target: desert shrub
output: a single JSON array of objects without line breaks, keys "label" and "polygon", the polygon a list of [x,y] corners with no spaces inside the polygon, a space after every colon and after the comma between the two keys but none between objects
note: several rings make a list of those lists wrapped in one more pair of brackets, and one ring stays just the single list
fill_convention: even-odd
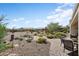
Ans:
[{"label": "desert shrub", "polygon": [[15,40],[19,40],[22,41],[23,39],[24,38],[16,37]]},{"label": "desert shrub", "polygon": [[53,36],[55,35],[49,34],[48,33],[47,38],[51,39],[55,37]]},{"label": "desert shrub", "polygon": [[36,32],[34,32],[34,36],[37,36],[38,33]]},{"label": "desert shrub", "polygon": [[16,37],[15,40],[19,40],[19,37]]},{"label": "desert shrub", "polygon": [[43,34],[39,34],[39,37],[43,37]]},{"label": "desert shrub", "polygon": [[32,38],[32,35],[25,35],[22,37]]},{"label": "desert shrub", "polygon": [[43,43],[47,43],[46,39],[42,37],[39,37],[37,41],[35,42],[42,44]]},{"label": "desert shrub", "polygon": [[55,38],[59,38],[66,37],[66,34],[62,32],[56,32],[55,34]]},{"label": "desert shrub", "polygon": [[26,41],[30,43],[33,39],[32,38],[28,38]]},{"label": "desert shrub", "polygon": [[24,38],[19,38],[20,41],[24,40],[22,39]]},{"label": "desert shrub", "polygon": [[0,43],[0,52],[4,51],[5,49],[6,51],[6,45],[2,43]]},{"label": "desert shrub", "polygon": [[2,42],[6,44],[6,41]]},{"label": "desert shrub", "polygon": [[10,48],[12,48],[12,46],[4,43],[1,43],[0,46],[0,52],[2,52]]},{"label": "desert shrub", "polygon": [[48,34],[44,33],[43,36],[46,36]]},{"label": "desert shrub", "polygon": [[12,48],[13,46],[9,44],[6,45],[7,50],[8,48]]},{"label": "desert shrub", "polygon": [[29,35],[25,35],[22,37],[29,37]]}]

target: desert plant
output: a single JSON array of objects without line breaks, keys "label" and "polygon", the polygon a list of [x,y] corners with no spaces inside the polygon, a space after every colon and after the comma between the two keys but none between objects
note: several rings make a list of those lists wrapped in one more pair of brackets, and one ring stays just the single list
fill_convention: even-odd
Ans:
[{"label": "desert plant", "polygon": [[34,36],[37,36],[38,33],[36,32],[34,32]]},{"label": "desert plant", "polygon": [[9,44],[7,44],[6,47],[6,49],[11,48],[13,48],[13,46]]},{"label": "desert plant", "polygon": [[23,39],[24,38],[16,37],[15,40],[19,40],[22,41]]},{"label": "desert plant", "polygon": [[0,52],[4,51],[5,49],[6,51],[6,45],[4,43],[0,43]]},{"label": "desert plant", "polygon": [[49,34],[48,33],[47,38],[51,39],[55,37],[53,36],[55,35]]},{"label": "desert plant", "polygon": [[45,38],[41,37],[40,36],[36,42],[41,44],[45,43],[46,45],[47,42]]},{"label": "desert plant", "polygon": [[53,34],[53,32],[60,32],[60,29],[63,27],[61,26],[57,23],[50,23],[49,25],[48,23],[47,29],[49,33]]},{"label": "desert plant", "polygon": [[56,32],[55,34],[55,38],[59,38],[66,37],[65,33],[61,32]]},{"label": "desert plant", "polygon": [[30,43],[32,40],[32,38],[28,38],[26,41]]},{"label": "desert plant", "polygon": [[23,41],[23,38],[19,38],[20,41]]},{"label": "desert plant", "polygon": [[6,41],[2,42],[6,44]]},{"label": "desert plant", "polygon": [[12,48],[12,46],[8,44],[2,43],[0,45],[0,52],[2,52],[10,48]]},{"label": "desert plant", "polygon": [[69,26],[65,26],[65,27],[61,25],[58,24],[60,23],[52,23],[48,24],[49,25],[45,28],[47,28],[47,31],[45,32],[53,34],[57,32],[59,32],[68,33],[69,31]]},{"label": "desert plant", "polygon": [[19,40],[19,37],[16,37],[15,40]]},{"label": "desert plant", "polygon": [[22,37],[29,37],[29,35],[25,35]]},{"label": "desert plant", "polygon": [[39,34],[39,37],[43,37],[43,34]]}]

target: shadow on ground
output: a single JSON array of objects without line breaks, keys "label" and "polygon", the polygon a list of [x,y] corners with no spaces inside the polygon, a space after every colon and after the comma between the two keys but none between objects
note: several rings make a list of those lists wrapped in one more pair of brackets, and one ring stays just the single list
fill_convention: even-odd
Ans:
[{"label": "shadow on ground", "polygon": [[76,50],[76,51],[68,53],[69,56],[78,56],[78,50]]}]

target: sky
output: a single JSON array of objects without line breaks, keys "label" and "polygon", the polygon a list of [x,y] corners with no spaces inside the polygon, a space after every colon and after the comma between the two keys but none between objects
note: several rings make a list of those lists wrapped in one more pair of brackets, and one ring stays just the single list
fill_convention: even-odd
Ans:
[{"label": "sky", "polygon": [[4,20],[4,23],[8,23],[7,26],[9,28],[43,28],[47,26],[49,24],[53,22],[53,23],[57,23],[57,21],[60,25],[65,26],[69,24],[69,20],[71,19],[73,12],[75,4],[69,3],[64,3],[66,4],[62,3],[0,3],[0,15],[5,15],[6,17],[5,18],[9,20]]}]

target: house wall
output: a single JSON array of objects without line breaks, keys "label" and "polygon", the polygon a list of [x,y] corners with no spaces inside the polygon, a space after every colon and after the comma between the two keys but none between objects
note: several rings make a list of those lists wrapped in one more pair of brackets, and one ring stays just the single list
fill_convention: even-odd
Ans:
[{"label": "house wall", "polygon": [[77,20],[73,22],[76,24],[72,24],[71,27],[71,35],[75,35],[73,36],[78,35],[78,19],[74,19]]},{"label": "house wall", "polygon": [[76,11],[75,16],[72,16],[75,18],[73,18],[71,23],[70,24],[70,34],[74,36],[77,36],[78,34],[78,11]]},{"label": "house wall", "polygon": [[70,23],[70,34],[74,35],[78,35],[77,41],[78,39],[78,56],[79,54],[79,4],[78,4],[75,12],[73,17],[72,18],[71,22]]},{"label": "house wall", "polygon": [[79,5],[78,7],[78,57],[79,55]]}]

